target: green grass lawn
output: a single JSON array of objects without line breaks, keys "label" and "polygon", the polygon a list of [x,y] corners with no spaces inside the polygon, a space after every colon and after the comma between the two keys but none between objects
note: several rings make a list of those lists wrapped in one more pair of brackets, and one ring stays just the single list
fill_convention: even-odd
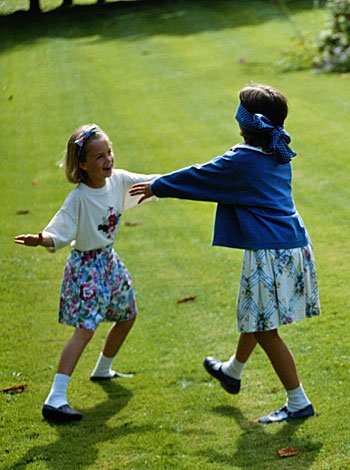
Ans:
[{"label": "green grass lawn", "polygon": [[[0,394],[0,469],[316,469],[343,470],[350,467],[349,382],[349,281],[350,244],[349,149],[350,75],[316,75],[308,71],[283,74],[274,67],[298,26],[316,33],[324,27],[325,10],[312,7],[313,1],[289,1],[290,19],[275,1],[186,0],[115,3],[99,6],[80,0],[75,7],[65,12],[56,0],[43,0],[44,12],[40,17],[12,11],[28,8],[28,1],[0,2],[0,72],[1,212],[0,241],[0,388],[24,383],[28,385],[22,394]],[[270,84],[284,91],[290,102],[290,114],[286,125],[299,156],[293,161],[295,201],[312,237],[316,253],[323,316],[280,329],[294,353],[304,386],[315,406],[318,416],[305,422],[264,427],[256,422],[258,417],[284,404],[284,393],[266,357],[258,348],[246,367],[240,396],[229,396],[206,374],[201,363],[206,354],[226,358],[233,352],[237,337],[234,308],[242,251],[210,247],[214,205],[165,199],[127,212],[123,219],[140,225],[122,227],[116,247],[134,277],[140,316],[115,364],[122,372],[135,371],[135,378],[102,385],[88,381],[108,327],[102,324],[79,363],[69,388],[70,403],[85,414],[82,423],[55,427],[42,420],[41,407],[50,387],[60,353],[72,330],[57,323],[57,307],[61,276],[68,248],[52,255],[41,249],[20,248],[11,241],[16,234],[37,231],[45,226],[71,189],[57,163],[73,129],[82,123],[97,122],[113,140],[117,167],[144,173],[167,172],[186,165],[209,160],[240,140],[234,117],[238,90],[250,80]],[[276,451],[282,447],[296,447],[301,450],[295,457],[279,460]],[[196,301],[177,305],[177,299],[196,295]]]}]

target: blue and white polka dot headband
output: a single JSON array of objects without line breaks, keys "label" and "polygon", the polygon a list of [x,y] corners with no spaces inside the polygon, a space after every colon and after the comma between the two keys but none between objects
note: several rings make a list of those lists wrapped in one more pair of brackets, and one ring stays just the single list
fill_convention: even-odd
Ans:
[{"label": "blue and white polka dot headband", "polygon": [[265,116],[261,114],[251,114],[240,102],[236,113],[235,118],[241,126],[241,127],[249,132],[265,129],[270,130],[272,134],[269,149],[274,152],[281,163],[288,163],[291,159],[297,155],[288,145],[291,141],[290,135],[284,130],[283,126],[274,126],[272,122]]}]

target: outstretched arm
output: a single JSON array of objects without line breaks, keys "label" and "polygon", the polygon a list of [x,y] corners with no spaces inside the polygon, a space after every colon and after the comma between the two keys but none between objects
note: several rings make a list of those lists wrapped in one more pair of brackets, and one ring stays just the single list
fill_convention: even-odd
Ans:
[{"label": "outstretched arm", "polygon": [[13,241],[17,244],[35,247],[38,246],[48,247],[46,248],[54,247],[54,243],[51,237],[47,236],[43,236],[42,232],[40,232],[36,235],[28,234],[16,236]]},{"label": "outstretched arm", "polygon": [[157,178],[151,182],[136,183],[131,190],[133,195],[142,195],[141,201],[148,198],[152,195],[162,198],[168,197],[201,201],[214,202],[224,204],[238,204],[240,200],[242,191],[245,190],[246,181],[241,176],[243,166],[240,161],[236,162],[235,156],[233,151],[229,151],[225,154],[215,158],[208,162],[202,165],[193,165],[164,175]]},{"label": "outstretched arm", "polygon": [[145,183],[135,183],[129,191],[130,196],[142,195],[141,199],[138,202],[138,204],[149,198],[153,197],[153,193],[151,189],[151,183],[147,182],[143,182]]}]

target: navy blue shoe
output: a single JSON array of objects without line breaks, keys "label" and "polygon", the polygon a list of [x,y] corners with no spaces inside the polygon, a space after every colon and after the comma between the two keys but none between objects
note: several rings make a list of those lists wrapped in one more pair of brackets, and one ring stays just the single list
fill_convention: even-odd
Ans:
[{"label": "navy blue shoe", "polygon": [[222,366],[222,362],[212,357],[206,357],[203,362],[204,367],[208,373],[219,381],[221,385],[228,393],[233,394],[238,394],[240,390],[241,380],[236,379],[229,376],[223,372],[221,368]]},{"label": "navy blue shoe", "polygon": [[67,404],[61,406],[57,408],[49,405],[44,404],[42,411],[43,417],[49,421],[54,421],[52,422],[60,423],[74,421],[80,421],[82,418],[82,414],[72,408]]},{"label": "navy blue shoe", "polygon": [[258,421],[263,424],[268,424],[278,422],[294,420],[303,419],[310,417],[315,415],[314,409],[311,403],[303,409],[293,412],[289,411],[286,405],[279,409],[259,419]]}]

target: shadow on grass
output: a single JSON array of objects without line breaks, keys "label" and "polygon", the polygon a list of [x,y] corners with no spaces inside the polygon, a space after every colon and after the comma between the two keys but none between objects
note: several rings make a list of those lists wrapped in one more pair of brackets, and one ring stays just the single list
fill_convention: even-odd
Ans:
[{"label": "shadow on grass", "polygon": [[[69,8],[61,8],[38,14],[32,14],[22,11],[7,15],[0,15],[0,52],[20,45],[27,46],[38,40],[48,38],[59,38],[72,39],[93,36],[94,41],[108,41],[116,39],[121,39],[131,41],[157,35],[185,36],[210,31],[216,31],[248,25],[259,24],[279,17],[287,19],[288,13],[276,2],[229,0],[141,0],[129,2],[118,1],[104,4],[76,5]],[[302,0],[288,3],[288,8],[294,12],[313,7],[313,0]]]},{"label": "shadow on grass", "polygon": [[[305,436],[299,438],[294,436],[299,427],[303,424],[299,421],[269,425],[263,425],[257,422],[253,422],[245,418],[239,408],[227,406],[222,406],[213,408],[214,412],[227,417],[233,418],[242,431],[238,439],[232,443],[232,450],[228,449],[227,453],[220,452],[215,449],[208,449],[206,456],[209,462],[219,465],[220,463],[230,465],[234,468],[248,468],[252,469],[267,468],[282,468],[282,459],[277,454],[277,451],[282,448],[299,448],[299,453],[295,456],[288,459],[288,463],[295,468],[301,468],[306,469],[311,467],[317,455],[322,447],[322,443],[309,438]],[[277,430],[275,433],[269,432]],[[285,464],[287,460],[283,459]]]},{"label": "shadow on grass", "polygon": [[149,431],[149,427],[135,425],[131,422],[125,422],[117,427],[113,427],[108,424],[108,421],[120,412],[128,403],[133,394],[117,383],[112,382],[100,382],[95,386],[101,386],[107,394],[107,400],[90,409],[83,410],[83,421],[76,423],[69,423],[57,425],[47,423],[48,426],[54,426],[57,431],[58,436],[57,440],[46,445],[36,446],[29,450],[20,461],[17,462],[10,468],[15,469],[25,468],[32,463],[44,463],[45,467],[56,470],[62,468],[82,468],[93,466],[98,457],[98,453],[97,444],[107,441],[114,440],[118,443],[118,439],[134,433],[143,433]]}]

